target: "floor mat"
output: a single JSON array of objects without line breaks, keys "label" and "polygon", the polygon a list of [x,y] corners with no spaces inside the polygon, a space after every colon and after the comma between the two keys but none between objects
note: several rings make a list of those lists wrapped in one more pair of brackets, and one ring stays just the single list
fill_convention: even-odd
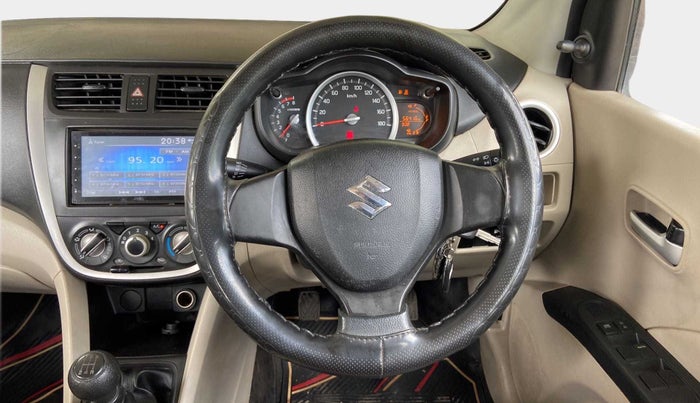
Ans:
[{"label": "floor mat", "polygon": [[0,394],[3,402],[62,402],[62,342],[59,307],[57,297],[52,295],[3,293],[0,298],[1,309],[0,326],[1,330],[0,343]]},{"label": "floor mat", "polygon": [[[325,374],[288,362],[259,348],[257,352],[250,403],[285,402],[289,403],[314,402],[361,402],[365,403],[382,402],[441,402],[488,403],[492,402],[484,377],[478,341],[465,349],[427,367],[410,373],[379,379],[358,378]],[[275,310],[299,326],[318,334],[330,335],[336,331],[338,304],[327,290],[319,287],[276,294],[268,300]],[[462,304],[468,294],[467,279],[453,279],[450,292],[444,293],[440,282],[419,282],[413,287],[416,294],[418,316],[413,324],[419,328],[440,320]],[[303,320],[311,317],[317,320]]]},{"label": "floor mat", "polygon": [[319,373],[287,362],[289,380],[286,390],[286,402],[361,402],[366,403],[385,402],[487,402],[491,399],[486,397],[481,383],[477,383],[478,377],[465,368],[461,368],[450,357],[421,370],[382,379],[370,379],[347,377],[338,377]]},{"label": "floor mat", "polygon": [[[275,402],[301,403],[351,402],[373,403],[378,402],[390,403],[399,402],[441,402],[488,403],[492,401],[486,385],[479,356],[479,347],[477,343],[466,349],[420,370],[400,375],[378,379],[359,378],[324,374],[283,360],[258,348],[254,378],[251,394],[250,403]],[[301,326],[326,334],[333,332],[337,322],[328,320],[313,322],[296,322]]]}]

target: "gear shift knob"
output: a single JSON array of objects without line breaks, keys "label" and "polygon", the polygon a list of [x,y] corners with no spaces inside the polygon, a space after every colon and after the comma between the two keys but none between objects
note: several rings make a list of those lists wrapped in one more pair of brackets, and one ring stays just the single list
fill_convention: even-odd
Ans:
[{"label": "gear shift knob", "polygon": [[119,403],[133,401],[133,396],[127,393],[122,385],[122,372],[116,358],[109,353],[104,351],[90,351],[79,357],[72,365],[69,371],[68,378],[68,382],[70,389],[74,395],[82,400],[87,401],[101,403]]}]

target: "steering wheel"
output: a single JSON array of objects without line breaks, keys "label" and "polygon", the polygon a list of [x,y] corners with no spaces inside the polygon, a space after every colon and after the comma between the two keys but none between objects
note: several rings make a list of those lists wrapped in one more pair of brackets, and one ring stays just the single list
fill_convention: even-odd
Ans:
[{"label": "steering wheel", "polygon": [[[344,17],[311,23],[295,29],[264,46],[235,71],[209,106],[198,129],[190,157],[186,195],[187,220],[197,261],[211,292],[228,315],[262,347],[296,363],[328,373],[379,378],[421,368],[468,346],[499,317],[522,283],[535,250],[542,219],[542,177],[539,156],[523,111],[504,81],[470,50],[429,26],[383,17]],[[498,165],[483,168],[442,160],[431,150],[398,141],[378,140],[349,141],[312,149],[293,159],[285,168],[245,181],[232,181],[225,175],[225,157],[237,126],[254,101],[278,78],[301,63],[322,55],[354,48],[385,49],[409,53],[437,66],[470,92],[489,118],[501,145],[502,159]],[[337,333],[327,336],[315,334],[286,320],[250,287],[235,260],[233,244],[240,241],[281,246],[295,252],[333,294],[340,304]],[[497,257],[477,290],[456,310],[428,328],[414,328],[404,303],[422,267],[431,259],[439,245],[450,236],[498,224],[503,236]]]}]

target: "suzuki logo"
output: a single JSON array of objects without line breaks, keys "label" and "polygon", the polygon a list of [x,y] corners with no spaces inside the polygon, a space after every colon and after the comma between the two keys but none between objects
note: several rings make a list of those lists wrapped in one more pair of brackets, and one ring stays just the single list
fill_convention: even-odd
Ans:
[{"label": "suzuki logo", "polygon": [[376,193],[385,193],[391,190],[388,186],[368,174],[362,182],[346,190],[363,200],[350,203],[348,206],[361,213],[371,220],[383,211],[390,207],[392,204],[378,195]]}]

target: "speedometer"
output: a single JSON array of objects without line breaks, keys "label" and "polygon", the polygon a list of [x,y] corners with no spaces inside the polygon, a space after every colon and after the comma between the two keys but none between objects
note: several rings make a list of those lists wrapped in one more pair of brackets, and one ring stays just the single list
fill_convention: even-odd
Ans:
[{"label": "speedometer", "polygon": [[310,141],[315,146],[322,145],[344,140],[351,140],[361,138],[386,139],[395,139],[398,129],[396,122],[397,110],[396,102],[387,87],[376,78],[366,73],[355,71],[350,71],[333,75],[320,84],[312,95],[306,115],[306,125]]}]

